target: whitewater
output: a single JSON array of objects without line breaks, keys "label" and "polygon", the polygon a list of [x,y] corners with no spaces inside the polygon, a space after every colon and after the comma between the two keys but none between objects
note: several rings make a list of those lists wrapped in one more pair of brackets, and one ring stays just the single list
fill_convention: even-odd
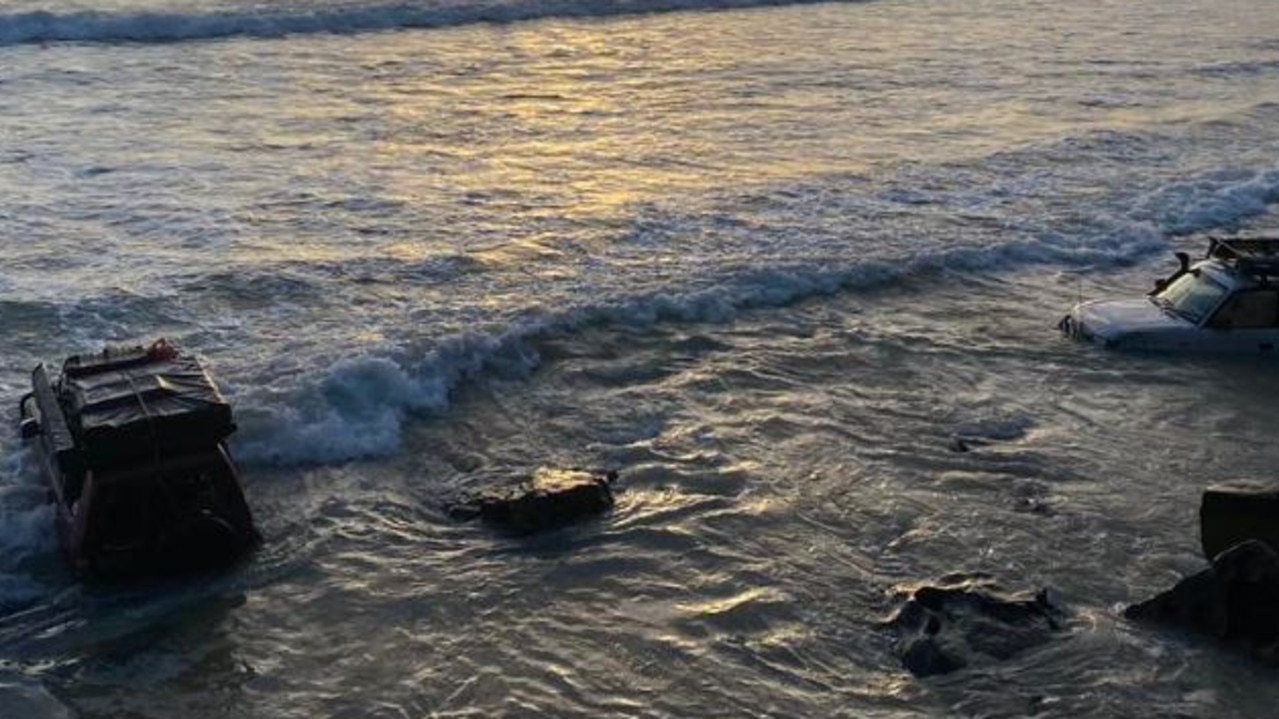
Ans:
[{"label": "whitewater", "polygon": [[[823,3],[747,0],[448,0],[444,1],[0,0],[0,389],[6,430],[0,433],[0,717],[322,717],[1099,716],[1270,717],[1279,695],[1270,673],[1228,647],[1127,622],[1119,612],[1200,567],[1196,502],[1208,482],[1273,473],[1279,369],[1272,360],[1115,354],[1063,340],[1053,324],[1079,298],[1141,294],[1212,233],[1279,228],[1279,10],[1267,0],[973,0],[882,0]],[[62,566],[43,480],[13,427],[32,367],[83,351],[165,337],[207,360],[237,412],[232,448],[266,542],[248,564],[222,576],[160,586],[84,588]],[[1056,639],[1005,661],[982,659],[949,676],[918,679],[903,669],[884,621],[912,588],[954,573],[988,577],[1013,591],[1050,587],[1068,613]],[[543,465],[617,468],[618,507],[604,519],[518,542],[448,520],[441,503],[503,472]]]}]

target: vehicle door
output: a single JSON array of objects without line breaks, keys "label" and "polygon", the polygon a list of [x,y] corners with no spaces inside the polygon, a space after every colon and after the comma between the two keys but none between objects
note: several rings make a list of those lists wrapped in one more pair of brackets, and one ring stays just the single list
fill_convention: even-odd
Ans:
[{"label": "vehicle door", "polygon": [[1223,351],[1272,353],[1279,344],[1279,288],[1269,287],[1259,287],[1239,290],[1225,301],[1206,324],[1209,334],[1210,349]]}]

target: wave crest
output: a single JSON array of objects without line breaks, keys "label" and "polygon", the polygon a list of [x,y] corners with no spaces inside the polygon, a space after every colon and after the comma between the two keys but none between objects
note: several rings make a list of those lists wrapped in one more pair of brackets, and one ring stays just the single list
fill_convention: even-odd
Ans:
[{"label": "wave crest", "polygon": [[1114,229],[1124,240],[1108,236],[1094,245],[1070,246],[1054,238],[1014,241],[993,247],[966,246],[918,253],[895,259],[869,260],[838,268],[815,265],[800,265],[747,272],[707,288],[690,292],[652,293],[577,307],[519,323],[498,334],[463,334],[446,338],[417,358],[407,352],[398,357],[368,355],[336,362],[295,394],[272,402],[268,408],[246,412],[235,454],[245,461],[272,464],[319,464],[392,454],[400,449],[403,424],[409,417],[435,414],[448,408],[451,391],[461,382],[486,376],[519,376],[531,372],[541,361],[535,346],[541,340],[574,333],[593,326],[640,328],[666,322],[722,323],[731,321],[742,311],[786,306],[802,300],[851,290],[868,289],[926,272],[979,270],[1048,263],[1089,264],[1104,260],[1125,259],[1167,246],[1163,236],[1151,226],[1135,223]]},{"label": "wave crest", "polygon": [[0,14],[0,45],[62,42],[127,43],[164,43],[237,37],[276,38],[288,35],[327,34],[347,34],[395,30],[450,27],[484,23],[509,23],[549,18],[600,17],[680,11],[714,10],[817,3],[824,0],[617,0],[606,5],[585,0],[542,0],[534,2],[478,0],[472,2],[386,3],[357,7],[341,6],[316,9],[296,6],[267,10],[244,10],[204,13],[145,11],[112,13],[96,11],[68,12],[36,11]]}]

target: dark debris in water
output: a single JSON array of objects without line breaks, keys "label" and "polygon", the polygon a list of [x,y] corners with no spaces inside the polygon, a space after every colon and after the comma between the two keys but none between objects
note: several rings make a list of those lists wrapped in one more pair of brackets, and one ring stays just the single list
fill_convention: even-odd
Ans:
[{"label": "dark debris in water", "polygon": [[988,445],[990,441],[979,438],[957,436],[952,439],[948,447],[951,451],[963,453],[969,452],[975,449]]},{"label": "dark debris in water", "polygon": [[1047,517],[1056,515],[1056,509],[1044,499],[1039,497],[1023,497],[1017,501],[1015,508],[1017,511]]}]

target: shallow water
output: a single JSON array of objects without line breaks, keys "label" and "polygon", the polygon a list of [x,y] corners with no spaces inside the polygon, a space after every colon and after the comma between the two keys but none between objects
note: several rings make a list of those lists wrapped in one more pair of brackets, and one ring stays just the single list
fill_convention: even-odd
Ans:
[{"label": "shallow water", "polygon": [[[0,438],[0,716],[85,716],[1270,716],[1276,697],[1269,675],[1230,650],[1124,622],[1117,611],[1199,568],[1196,504],[1206,482],[1270,472],[1278,374],[1263,360],[1113,354],[1063,341],[1052,324],[1078,298],[1140,293],[1173,266],[1169,249],[1199,250],[1204,233],[1271,226],[1279,193],[1279,13],[1260,0],[1060,4],[1013,0],[840,3],[705,11],[709,4],[637,2],[604,9],[582,3],[136,3],[0,3],[0,344],[0,391],[15,403],[33,365],[104,344],[166,336],[207,359],[238,410],[235,450],[266,544],[247,566],[224,577],[125,591],[80,588],[61,568],[41,480],[12,434]],[[1021,656],[922,681],[903,671],[881,624],[909,588],[952,572],[985,573],[1011,589],[1053,588],[1071,614],[1063,637]],[[541,465],[618,467],[620,502],[610,517],[526,542],[447,521],[439,504],[498,472]]]}]

